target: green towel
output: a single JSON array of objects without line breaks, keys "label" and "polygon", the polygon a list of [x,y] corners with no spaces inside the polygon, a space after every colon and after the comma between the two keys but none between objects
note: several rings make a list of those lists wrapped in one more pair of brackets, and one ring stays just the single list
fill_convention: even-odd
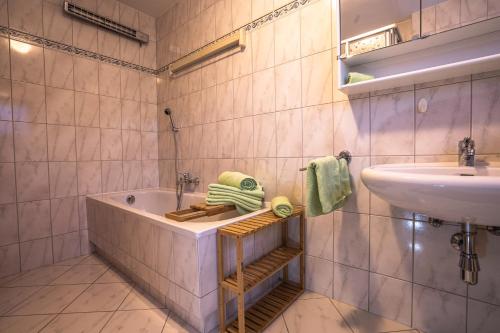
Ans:
[{"label": "green towel", "polygon": [[220,174],[218,178],[219,185],[220,184],[235,187],[244,190],[255,190],[257,187],[257,181],[252,177],[239,172],[225,171]]},{"label": "green towel", "polygon": [[278,196],[274,198],[273,198],[271,202],[271,206],[274,213],[276,215],[280,217],[287,217],[291,215],[293,211],[293,207],[289,200],[286,196]]},{"label": "green towel", "polygon": [[374,76],[367,74],[360,73],[356,72],[349,72],[347,76],[346,83],[347,84],[351,84],[360,82],[374,79]]},{"label": "green towel", "polygon": [[256,198],[260,199],[264,198],[264,192],[260,186],[257,189],[253,190],[243,190],[230,186],[219,184],[209,184],[208,189],[210,191],[223,191],[225,192],[237,194],[245,197]]},{"label": "green towel", "polygon": [[311,161],[308,166],[307,171],[307,216],[316,216],[328,213],[342,206],[347,198],[351,193],[349,173],[346,159],[337,160],[334,156],[329,156]]},{"label": "green towel", "polygon": [[242,190],[235,187],[218,184],[210,184],[208,187],[208,191],[206,199],[206,203],[209,205],[235,205],[241,215],[258,210],[262,208],[262,202],[264,197],[264,193],[260,187],[257,189],[252,191]]}]

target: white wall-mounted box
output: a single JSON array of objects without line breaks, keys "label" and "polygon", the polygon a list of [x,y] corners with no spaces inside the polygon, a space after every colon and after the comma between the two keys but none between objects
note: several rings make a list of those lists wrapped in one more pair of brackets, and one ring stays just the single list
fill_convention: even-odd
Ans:
[{"label": "white wall-mounted box", "polygon": [[[500,16],[407,42],[375,50],[347,58],[340,58],[340,43],[337,47],[337,78],[339,90],[349,95],[410,85],[420,83],[457,77],[500,69]],[[358,72],[373,75],[375,79],[346,85],[346,77],[349,72]],[[336,10],[337,16],[337,40],[341,41],[341,23],[340,10]],[[340,0],[334,0],[334,4],[340,9]]]}]

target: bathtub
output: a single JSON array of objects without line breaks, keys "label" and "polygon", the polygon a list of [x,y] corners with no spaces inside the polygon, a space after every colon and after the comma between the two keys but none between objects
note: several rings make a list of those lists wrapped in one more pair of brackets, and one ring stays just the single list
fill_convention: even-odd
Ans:
[{"label": "bathtub", "polygon": [[[199,331],[204,333],[212,330],[218,325],[216,237],[217,228],[269,210],[269,204],[264,209],[241,217],[234,211],[186,222],[179,222],[165,218],[163,213],[175,210],[176,202],[175,192],[167,189],[150,189],[152,190],[128,191],[90,196],[86,199],[89,239],[98,253],[106,258],[164,305]],[[245,258],[247,262],[263,255],[278,245],[281,239],[281,229],[276,226],[265,232],[259,232],[245,240]],[[191,204],[205,201],[202,193],[185,193],[183,200],[183,208],[187,208]],[[272,286],[275,279],[263,283],[249,298],[258,297]],[[225,257],[234,258],[234,244],[224,243]],[[233,260],[226,260],[224,268],[226,275],[235,270]],[[129,205],[126,198],[130,195],[135,196],[135,202]],[[232,313],[230,303],[227,312]]]},{"label": "bathtub", "polygon": [[[175,191],[164,189],[150,189],[152,190],[131,191],[112,193],[90,197],[90,199],[97,200],[128,212],[141,215],[149,219],[151,223],[163,228],[166,228],[174,232],[183,234],[189,237],[198,238],[216,233],[218,228],[270,210],[268,202],[263,209],[241,217],[236,211],[232,211],[208,217],[203,217],[193,220],[184,222],[180,222],[163,217],[166,212],[175,211],[176,205],[176,198]],[[183,204],[182,209],[186,209],[192,204],[203,202],[205,201],[205,194],[201,193],[185,193],[183,197]],[[133,195],[136,201],[132,204],[127,204],[127,197],[128,195]]]}]

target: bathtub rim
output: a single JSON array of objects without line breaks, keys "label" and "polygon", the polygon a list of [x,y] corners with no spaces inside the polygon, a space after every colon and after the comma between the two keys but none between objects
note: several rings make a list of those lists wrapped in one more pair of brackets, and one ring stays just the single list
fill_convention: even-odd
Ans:
[{"label": "bathtub rim", "polygon": [[[86,196],[86,200],[93,200],[97,202],[107,204],[126,211],[133,214],[147,218],[155,225],[192,238],[197,239],[215,234],[218,228],[224,226],[235,223],[271,210],[270,206],[270,202],[264,202],[264,208],[260,210],[241,216],[226,220],[214,222],[180,222],[163,217],[159,215],[125,205],[111,198],[111,196],[132,194],[136,193],[159,192],[167,192],[175,194],[175,190],[167,188],[160,188],[129,190],[96,194]],[[187,194],[206,196],[206,193],[200,192],[188,192]]]}]

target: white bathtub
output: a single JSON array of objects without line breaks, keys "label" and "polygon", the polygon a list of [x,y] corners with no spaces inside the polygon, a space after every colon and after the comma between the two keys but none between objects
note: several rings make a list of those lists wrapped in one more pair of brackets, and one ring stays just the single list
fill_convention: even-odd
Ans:
[{"label": "white bathtub", "polygon": [[[240,217],[233,211],[190,222],[179,222],[165,218],[163,213],[175,210],[176,202],[175,192],[170,190],[153,189],[148,190],[119,192],[87,197],[87,216],[90,241],[95,245],[97,252],[105,257],[132,279],[175,313],[201,332],[208,332],[218,326],[217,307],[217,268],[216,235],[217,228],[266,211],[268,208]],[[270,231],[259,232],[245,242],[245,258],[247,262],[259,257],[271,250],[282,240],[278,226]],[[204,194],[189,193],[184,195],[183,209],[192,204],[204,201]],[[224,253],[235,253],[234,243],[224,242]],[[235,265],[228,260],[224,268],[226,275],[235,270]],[[127,195],[135,195],[135,203],[131,205],[127,204]],[[255,295],[268,289],[271,285],[263,284],[262,289],[255,291]]]},{"label": "white bathtub", "polygon": [[[199,218],[192,221],[180,222],[163,217],[166,212],[175,211],[176,205],[176,196],[174,191],[165,189],[149,189],[151,190],[132,191],[128,191],[105,194],[90,197],[91,198],[121,209],[138,214],[148,218],[157,225],[191,237],[198,238],[215,233],[219,227],[236,222],[261,213],[268,211],[270,206],[267,202],[264,209],[242,216],[235,211],[233,211],[208,217]],[[205,202],[205,195],[201,193],[185,193],[183,197],[183,204],[182,209],[188,208],[191,204]],[[132,194],[135,198],[135,204],[128,205],[126,198]]]}]

